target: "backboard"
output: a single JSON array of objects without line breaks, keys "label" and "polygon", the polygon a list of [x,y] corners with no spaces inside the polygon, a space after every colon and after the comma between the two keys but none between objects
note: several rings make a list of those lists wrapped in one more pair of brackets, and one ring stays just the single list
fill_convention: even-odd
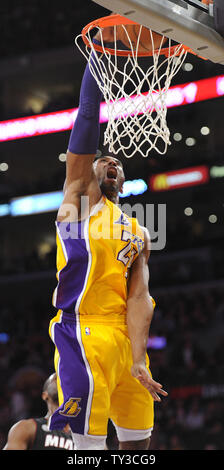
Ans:
[{"label": "backboard", "polygon": [[[214,17],[212,5],[206,5],[197,0],[91,0],[96,3],[112,11],[111,7],[113,8],[113,12],[117,13],[143,25],[177,42],[185,45],[189,47],[197,54],[215,63],[224,64],[224,29],[223,36],[217,32],[217,13]],[[219,12],[223,14],[218,16],[224,18],[224,1],[222,6],[218,0],[213,1],[219,3]],[[216,3],[213,7],[216,8]]]}]

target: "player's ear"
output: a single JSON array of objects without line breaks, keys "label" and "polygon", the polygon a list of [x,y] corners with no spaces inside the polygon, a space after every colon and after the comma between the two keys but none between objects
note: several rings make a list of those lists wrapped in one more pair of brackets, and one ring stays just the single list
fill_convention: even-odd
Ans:
[{"label": "player's ear", "polygon": [[48,397],[48,393],[45,391],[43,392],[42,393],[42,397],[43,401],[47,401]]}]

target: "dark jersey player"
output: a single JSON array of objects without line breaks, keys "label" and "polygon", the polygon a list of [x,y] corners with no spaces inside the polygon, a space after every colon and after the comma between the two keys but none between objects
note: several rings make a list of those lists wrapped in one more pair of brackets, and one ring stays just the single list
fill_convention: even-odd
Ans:
[{"label": "dark jersey player", "polygon": [[13,425],[9,432],[7,442],[3,449],[4,450],[73,450],[74,446],[69,429],[57,431],[58,430],[50,431],[48,427],[48,422],[49,418],[58,407],[58,399],[56,379],[56,374],[52,374],[45,382],[43,387],[42,398],[46,403],[48,409],[47,416],[39,418],[24,419]]}]

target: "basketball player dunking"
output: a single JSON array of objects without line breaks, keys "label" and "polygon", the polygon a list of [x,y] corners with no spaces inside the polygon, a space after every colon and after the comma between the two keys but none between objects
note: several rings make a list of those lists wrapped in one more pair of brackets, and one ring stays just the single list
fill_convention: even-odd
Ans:
[{"label": "basketball player dunking", "polygon": [[[146,350],[149,330],[155,304],[149,293],[148,286],[149,277],[148,266],[150,251],[150,240],[147,230],[139,226],[138,221],[125,215],[118,206],[119,197],[125,178],[121,162],[112,156],[106,156],[95,159],[98,146],[100,128],[99,123],[99,113],[101,93],[87,65],[81,85],[79,110],[70,138],[66,164],[66,177],[63,202],[59,210],[56,223],[57,235],[57,252],[58,284],[53,297],[53,304],[59,311],[50,324],[50,334],[55,346],[55,365],[58,381],[59,407],[50,420],[50,429],[60,429],[69,423],[77,450],[105,449],[108,419],[112,420],[116,429],[121,449],[148,449],[154,422],[154,401],[161,401],[160,395],[167,396],[161,385],[152,379]],[[89,207],[90,213],[82,212],[82,196],[87,201],[84,211]]]},{"label": "basketball player dunking", "polygon": [[[150,324],[153,316],[154,302],[149,293],[148,286],[149,277],[148,266],[150,251],[150,239],[147,230],[139,226],[138,221],[125,215],[118,207],[119,197],[125,178],[121,162],[112,156],[106,156],[96,159],[100,131],[99,120],[101,93],[87,65],[81,85],[79,112],[70,137],[66,166],[66,177],[63,202],[59,210],[56,223],[57,233],[57,252],[58,284],[53,297],[53,304],[59,311],[50,324],[50,335],[55,344],[55,362],[60,406],[51,417],[50,424],[51,429],[60,429],[69,423],[77,449],[105,449],[108,418],[114,423],[121,449],[148,449],[154,422],[154,409],[153,402],[162,400],[159,395],[167,396],[161,385],[152,379],[146,348]],[[103,30],[104,40],[110,40],[110,29]],[[201,0],[208,5],[212,0]],[[84,211],[82,203],[83,197],[85,201]]]}]

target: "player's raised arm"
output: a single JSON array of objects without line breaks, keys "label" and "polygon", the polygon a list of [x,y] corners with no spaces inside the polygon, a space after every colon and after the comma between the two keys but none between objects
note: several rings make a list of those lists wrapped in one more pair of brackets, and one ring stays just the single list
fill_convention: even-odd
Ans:
[{"label": "player's raised arm", "polygon": [[146,354],[149,331],[151,321],[153,317],[154,307],[153,301],[149,293],[148,285],[149,279],[148,261],[150,254],[150,241],[148,232],[145,228],[145,244],[144,249],[132,265],[129,286],[129,290],[127,304],[127,323],[129,336],[131,341],[133,361],[132,371],[132,375],[138,379],[149,391],[155,401],[160,401],[159,393],[160,394],[167,397],[167,393],[162,389],[162,385],[152,379],[146,366]]},{"label": "player's raised arm", "polygon": [[80,196],[84,195],[88,195],[90,199],[89,203],[90,207],[98,202],[101,196],[101,192],[93,169],[93,163],[98,147],[100,132],[99,116],[101,99],[102,95],[98,86],[90,71],[89,64],[87,64],[83,77],[81,87],[78,114],[72,130],[69,141],[66,163],[66,179],[64,187],[64,199],[58,215],[58,221],[62,220],[66,217],[72,219],[72,210],[69,212],[69,205],[74,205],[79,211],[80,207]]}]

